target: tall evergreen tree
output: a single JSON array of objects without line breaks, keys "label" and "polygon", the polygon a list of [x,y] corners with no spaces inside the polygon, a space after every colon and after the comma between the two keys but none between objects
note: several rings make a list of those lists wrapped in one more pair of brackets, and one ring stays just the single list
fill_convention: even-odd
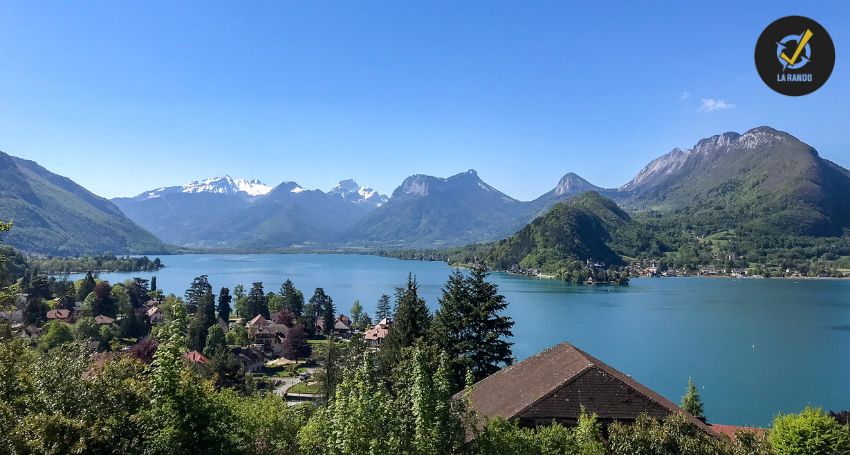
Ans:
[{"label": "tall evergreen tree", "polygon": [[232,298],[229,289],[226,287],[222,287],[220,291],[218,301],[217,311],[218,313],[218,317],[222,319],[226,323],[228,323],[231,311],[231,304]]},{"label": "tall evergreen tree", "polygon": [[[323,288],[316,288],[313,295],[309,301],[309,305],[305,309],[305,313],[311,312],[315,326],[315,321],[321,318],[323,322],[325,334],[329,333],[328,324],[328,314],[330,314],[330,330],[332,330],[335,308],[334,308],[332,299],[324,292]],[[305,326],[305,329],[309,331],[309,328]]]},{"label": "tall evergreen tree", "polygon": [[504,296],[498,293],[498,286],[487,281],[487,272],[484,264],[476,264],[471,270],[466,280],[469,294],[471,312],[468,318],[472,350],[466,353],[470,359],[471,369],[476,382],[496,372],[504,366],[511,365],[514,360],[511,347],[513,343],[507,340],[514,335],[511,330],[514,324],[512,318],[500,315],[507,307],[507,302]]},{"label": "tall evergreen tree", "polygon": [[691,377],[688,380],[688,386],[686,394],[682,397],[681,408],[695,417],[701,419],[705,420],[704,407],[695,384]]},{"label": "tall evergreen tree", "polygon": [[117,313],[117,304],[112,293],[112,288],[107,281],[102,281],[95,286],[93,290],[94,297],[91,310],[93,316],[103,315],[114,318]]},{"label": "tall evergreen tree", "polygon": [[397,364],[402,355],[403,349],[414,345],[417,340],[426,337],[431,323],[431,316],[424,300],[418,296],[418,285],[414,276],[409,274],[406,287],[396,289],[396,308],[391,329],[381,348],[380,367],[386,378],[393,365]]},{"label": "tall evergreen tree", "polygon": [[262,282],[254,282],[246,300],[246,310],[245,319],[252,319],[259,314],[268,320],[270,316],[266,294],[264,292]]},{"label": "tall evergreen tree", "polygon": [[287,310],[296,317],[300,317],[302,314],[304,306],[304,296],[302,292],[296,288],[291,280],[287,279],[281,287],[280,292],[283,301],[282,304],[282,308]]},{"label": "tall evergreen tree", "polygon": [[198,309],[192,317],[189,326],[189,345],[190,349],[196,350],[202,353],[206,345],[206,340],[209,328],[216,324],[215,302],[212,293],[204,293],[199,296],[198,305]]},{"label": "tall evergreen tree", "polygon": [[384,293],[379,299],[377,304],[375,316],[377,321],[387,318],[391,318],[392,312],[390,300],[390,296]]},{"label": "tall evergreen tree", "polygon": [[196,312],[206,298],[213,295],[212,287],[209,282],[207,275],[202,275],[195,278],[189,288],[185,293],[185,303],[188,314],[192,314]]},{"label": "tall evergreen tree", "polygon": [[77,301],[84,301],[88,295],[92,292],[97,284],[94,279],[91,271],[87,271],[85,277],[81,283],[77,292]]},{"label": "tall evergreen tree", "polygon": [[157,278],[156,276],[152,276],[150,283],[150,291],[152,292],[156,292],[157,290]]},{"label": "tall evergreen tree", "polygon": [[126,286],[128,294],[130,298],[130,302],[133,308],[139,308],[145,304],[149,299],[148,292],[149,292],[148,285],[148,280],[140,278],[133,278],[133,280]]},{"label": "tall evergreen tree", "polygon": [[336,315],[335,306],[333,300],[330,296],[326,296],[326,298],[323,307],[323,322],[324,334],[329,337],[332,333],[336,319]]},{"label": "tall evergreen tree", "polygon": [[514,323],[511,318],[500,315],[508,307],[504,297],[498,293],[498,287],[486,280],[487,274],[483,265],[475,265],[467,278],[458,269],[452,273],[443,289],[439,300],[440,308],[436,314],[432,333],[435,343],[451,358],[455,390],[462,389],[466,372],[470,371],[475,381],[482,379],[498,370],[505,365],[510,365],[513,361],[511,344],[507,339],[512,336],[511,329]]}]

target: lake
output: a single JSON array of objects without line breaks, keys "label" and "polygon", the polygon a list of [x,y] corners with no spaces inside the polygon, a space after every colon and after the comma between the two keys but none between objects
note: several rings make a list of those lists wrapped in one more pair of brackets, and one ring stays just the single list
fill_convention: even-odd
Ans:
[{"label": "lake", "polygon": [[[850,409],[850,280],[808,280],[693,278],[635,278],[629,287],[590,287],[496,273],[490,276],[510,303],[507,313],[517,322],[514,328],[514,353],[519,360],[566,340],[678,403],[690,376],[698,383],[708,419],[716,423],[766,426],[777,412],[797,412],[809,403],[831,410]],[[159,289],[181,296],[196,275],[207,274],[217,293],[219,287],[243,284],[248,289],[253,281],[263,281],[266,291],[278,291],[283,281],[289,277],[308,299],[315,287],[322,287],[333,298],[339,312],[347,313],[355,298],[373,315],[376,299],[404,284],[409,271],[416,275],[422,295],[433,310],[450,269],[445,263],[412,261],[357,255],[207,255],[160,256],[167,267],[155,273],[103,273],[100,277],[116,283],[132,276],[148,278],[156,274]]]}]

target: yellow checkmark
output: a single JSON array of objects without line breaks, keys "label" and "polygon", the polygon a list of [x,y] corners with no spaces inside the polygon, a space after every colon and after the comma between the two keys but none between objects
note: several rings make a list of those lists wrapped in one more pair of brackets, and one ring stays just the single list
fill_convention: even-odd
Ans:
[{"label": "yellow checkmark", "polygon": [[790,58],[783,52],[780,57],[790,65],[794,65],[798,58],[800,54],[814,33],[807,29],[804,34],[797,47],[792,57]]}]

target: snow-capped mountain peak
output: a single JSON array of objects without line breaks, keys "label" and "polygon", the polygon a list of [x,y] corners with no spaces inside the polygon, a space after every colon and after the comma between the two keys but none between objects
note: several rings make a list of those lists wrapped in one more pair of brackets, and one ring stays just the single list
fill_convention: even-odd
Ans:
[{"label": "snow-capped mountain peak", "polygon": [[354,179],[347,179],[341,181],[329,191],[329,194],[334,194],[347,201],[356,204],[369,204],[377,207],[383,205],[389,198],[368,187],[359,185]]},{"label": "snow-capped mountain peak", "polygon": [[182,186],[164,187],[145,192],[135,197],[138,199],[153,199],[170,194],[179,193],[187,193],[242,194],[253,197],[261,196],[266,194],[273,189],[269,186],[256,179],[249,180],[245,179],[234,179],[228,175],[221,177],[213,177],[190,182]]}]

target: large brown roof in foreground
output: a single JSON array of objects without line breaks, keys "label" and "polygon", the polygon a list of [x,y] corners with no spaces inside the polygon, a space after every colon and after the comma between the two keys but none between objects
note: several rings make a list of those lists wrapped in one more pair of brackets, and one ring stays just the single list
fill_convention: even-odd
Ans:
[{"label": "large brown roof in foreground", "polygon": [[[561,343],[500,371],[474,384],[470,398],[474,409],[481,417],[491,418],[499,416],[508,419],[516,418],[555,393],[592,370],[611,377],[650,401],[672,413],[680,413],[704,431],[711,432],[707,425],[681,409],[674,403],[639,383],[633,379],[568,343]],[[600,418],[614,419],[627,417],[613,414],[608,416],[600,415]],[[460,392],[456,397],[461,398],[464,392]]]}]

